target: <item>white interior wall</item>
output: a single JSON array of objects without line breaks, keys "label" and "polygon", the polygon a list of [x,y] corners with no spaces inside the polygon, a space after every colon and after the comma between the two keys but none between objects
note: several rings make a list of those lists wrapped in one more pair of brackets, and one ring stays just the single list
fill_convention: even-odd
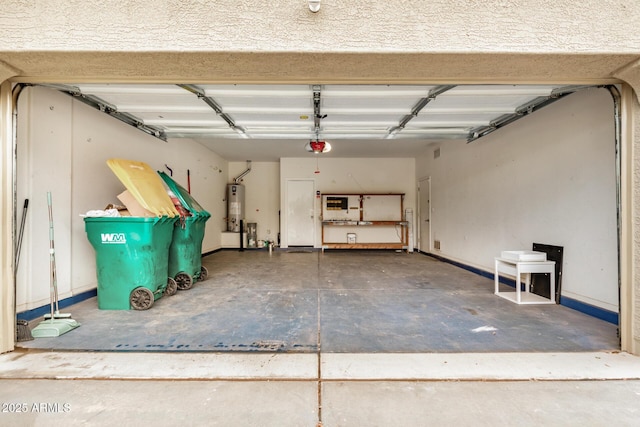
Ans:
[{"label": "white interior wall", "polygon": [[70,208],[71,204],[72,150],[70,143],[72,132],[69,120],[72,108],[70,100],[57,97],[49,97],[46,91],[26,87],[21,94],[18,106],[18,113],[17,174],[17,196],[18,218],[20,218],[24,200],[30,199],[26,219],[17,277],[16,301],[18,311],[47,303],[49,299],[50,273],[49,260],[49,225],[46,192],[51,190],[53,207],[56,268],[57,281],[60,295],[69,294],[70,290],[71,262],[70,252],[71,242],[71,221]]},{"label": "white interior wall", "polygon": [[[277,236],[279,229],[280,187],[280,162],[251,162],[251,172],[242,178],[241,182],[245,187],[245,222],[250,223],[257,223],[257,240],[269,240],[277,243]],[[233,183],[234,179],[247,169],[247,162],[228,162],[228,183]]]},{"label": "white interior wall", "polygon": [[[411,158],[338,158],[308,157],[306,158],[282,158],[280,163],[281,169],[280,177],[282,221],[282,247],[288,247],[286,240],[287,219],[285,213],[287,180],[296,179],[309,179],[315,181],[315,189],[323,194],[332,193],[405,193],[404,208],[412,208],[415,214],[416,187],[415,178],[415,159]],[[321,223],[317,219],[314,247],[321,247]],[[360,226],[358,233],[367,234],[367,241],[376,241],[376,231],[371,229],[366,230]],[[315,218],[319,219],[321,211],[321,198],[316,198]],[[379,231],[385,235],[378,241],[388,241],[388,229]]]},{"label": "white interior wall", "polygon": [[56,257],[56,268],[60,298],[65,298],[96,287],[95,253],[87,239],[81,214],[92,209],[102,209],[109,203],[118,203],[116,196],[125,189],[106,164],[107,159],[115,157],[144,161],[153,168],[167,172],[165,164],[173,169],[173,178],[187,189],[187,169],[190,170],[192,195],[213,217],[208,221],[203,244],[203,253],[220,248],[220,231],[224,226],[225,207],[223,199],[226,177],[227,161],[194,141],[183,139],[165,142],[147,135],[72,98],[49,89],[35,87],[26,89],[20,98],[19,106],[17,198],[20,212],[24,198],[30,199],[28,217],[18,274],[17,309],[21,311],[47,304],[49,300],[49,243],[46,192],[52,190]]},{"label": "white interior wall", "polygon": [[615,150],[612,97],[605,89],[597,89],[576,93],[486,137],[469,144],[459,141],[445,142],[440,145],[440,157],[434,160],[433,149],[424,157],[417,160],[417,178],[431,176],[431,216],[432,240],[441,240],[440,255],[491,271],[493,267],[493,258],[503,250],[530,249],[533,242],[564,246],[562,295],[612,311],[618,311],[618,297]]}]

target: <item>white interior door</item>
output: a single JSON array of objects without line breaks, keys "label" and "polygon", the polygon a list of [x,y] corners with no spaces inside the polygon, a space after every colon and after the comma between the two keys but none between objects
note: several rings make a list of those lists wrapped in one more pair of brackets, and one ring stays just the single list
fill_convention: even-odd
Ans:
[{"label": "white interior door", "polygon": [[314,194],[315,182],[312,180],[289,180],[287,183],[287,242],[288,246],[314,246],[315,240],[315,192]]},{"label": "white interior door", "polygon": [[430,212],[431,208],[430,203],[430,178],[426,178],[419,181],[419,201],[420,205],[419,214],[419,228],[420,236],[419,249],[423,252],[431,252],[431,241]]}]

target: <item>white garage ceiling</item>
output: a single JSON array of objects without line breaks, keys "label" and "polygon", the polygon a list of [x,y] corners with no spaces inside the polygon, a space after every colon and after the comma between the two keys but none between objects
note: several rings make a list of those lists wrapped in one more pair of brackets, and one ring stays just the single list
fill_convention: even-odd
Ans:
[{"label": "white garage ceiling", "polygon": [[330,142],[334,150],[322,156],[351,157],[412,157],[422,153],[431,143],[454,139],[472,141],[533,112],[549,103],[585,87],[553,85],[234,85],[70,84],[66,85],[50,85],[150,134],[163,139],[178,138],[195,139],[227,159],[234,161],[250,159],[258,161],[275,160],[282,157],[299,157],[315,154],[305,151],[305,144],[317,140]]}]

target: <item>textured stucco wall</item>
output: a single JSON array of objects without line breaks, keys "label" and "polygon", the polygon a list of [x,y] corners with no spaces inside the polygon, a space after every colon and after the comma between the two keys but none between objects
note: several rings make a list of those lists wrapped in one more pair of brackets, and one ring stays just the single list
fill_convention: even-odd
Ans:
[{"label": "textured stucco wall", "polygon": [[640,104],[634,96],[633,121],[633,142],[632,153],[633,157],[632,161],[633,167],[632,211],[633,231],[633,256],[631,260],[633,264],[632,273],[632,295],[629,295],[631,302],[629,309],[631,309],[630,317],[632,318],[633,343],[628,343],[634,346],[626,351],[633,351],[636,354],[640,354]]},{"label": "textured stucco wall", "polygon": [[4,142],[11,139],[12,131],[10,126],[11,120],[11,86],[9,82],[5,82],[0,85],[0,193],[2,197],[0,201],[0,353],[12,350],[15,336],[14,315],[14,289],[11,285],[14,279],[13,274],[14,244],[12,233],[13,229],[12,225],[13,207],[11,202],[13,195],[12,145]]},{"label": "textured stucco wall", "polygon": [[0,82],[2,82],[8,79],[13,76],[17,75],[20,71],[13,67],[12,67],[7,64],[0,61]]},{"label": "textured stucco wall", "polygon": [[236,0],[199,1],[167,0],[146,1],[138,0],[99,1],[95,0],[67,0],[63,2],[31,0],[4,0],[0,17],[0,50],[64,50],[145,51],[250,51],[435,52],[462,52],[483,51],[496,52],[639,53],[640,35],[635,29],[640,18],[640,3],[621,0],[602,0],[585,3],[566,0],[407,0],[363,1],[323,0],[320,12],[311,14],[305,0],[240,1]]},{"label": "textured stucco wall", "polygon": [[138,79],[143,78],[195,80],[304,80],[451,81],[480,79],[510,81],[565,80],[605,78],[640,56],[640,34],[635,29],[640,20],[640,3],[621,0],[590,2],[553,1],[503,0],[404,0],[348,2],[341,0],[323,0],[319,13],[310,13],[306,0],[239,1],[117,0],[107,2],[92,0],[68,0],[60,2],[5,0],[0,11],[0,60],[17,69],[19,75],[52,78],[70,76],[92,79]]}]

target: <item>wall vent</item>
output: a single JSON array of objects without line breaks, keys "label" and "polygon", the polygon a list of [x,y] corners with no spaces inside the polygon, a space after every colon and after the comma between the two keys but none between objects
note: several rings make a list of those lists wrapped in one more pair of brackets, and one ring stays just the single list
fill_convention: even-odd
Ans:
[{"label": "wall vent", "polygon": [[441,242],[438,240],[434,240],[434,249],[439,250],[441,249]]},{"label": "wall vent", "polygon": [[436,148],[438,149],[435,149],[433,153],[434,153],[434,159],[438,159],[440,156],[440,148]]}]

